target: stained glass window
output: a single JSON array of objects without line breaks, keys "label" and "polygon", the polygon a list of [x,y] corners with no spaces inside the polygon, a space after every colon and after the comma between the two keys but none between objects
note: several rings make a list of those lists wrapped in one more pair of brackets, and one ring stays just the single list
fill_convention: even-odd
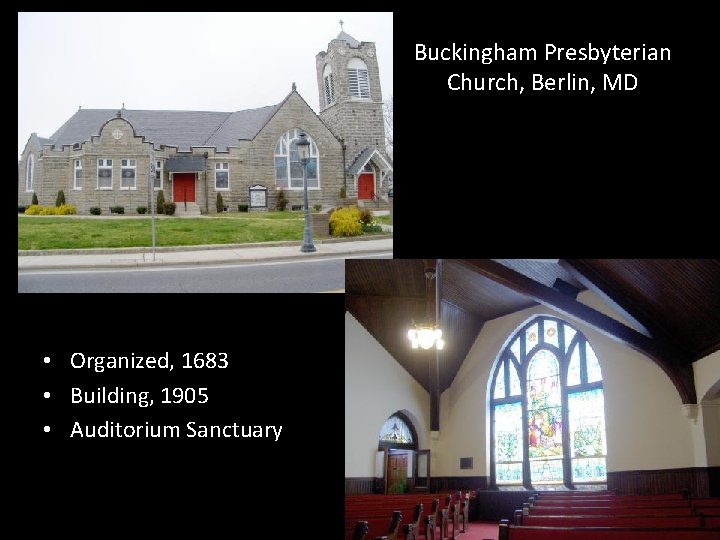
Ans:
[{"label": "stained glass window", "polygon": [[580,384],[580,364],[579,347],[574,347],[570,360],[568,371],[567,385],[571,386]]},{"label": "stained glass window", "polygon": [[[507,347],[501,353],[492,375],[491,430],[493,484],[500,485],[578,484],[606,482],[606,449],[602,376],[598,358],[584,335],[560,319],[552,317],[536,317],[518,329]],[[513,355],[520,365],[517,370],[512,360]],[[562,408],[566,398],[567,407]],[[523,429],[524,417],[527,423]]]},{"label": "stained glass window", "polygon": [[495,385],[494,398],[501,398],[505,397],[505,372],[501,363],[501,368],[497,372]]},{"label": "stained glass window", "polygon": [[520,356],[520,338],[516,338],[518,339],[515,339],[510,347],[511,352],[515,355],[515,358],[519,360]]},{"label": "stained glass window", "polygon": [[536,323],[526,329],[525,334],[526,341],[525,348],[526,351],[530,351],[538,342],[538,324]]},{"label": "stained glass window", "polygon": [[508,360],[509,364],[510,382],[510,396],[519,396],[521,392],[520,380],[516,368],[512,362]]},{"label": "stained glass window", "polygon": [[410,427],[403,418],[401,418],[398,414],[394,414],[387,419],[380,430],[379,440],[383,442],[406,445],[414,443],[413,433]]},{"label": "stained glass window", "polygon": [[568,325],[564,325],[564,342],[565,340],[564,348],[566,352],[567,352],[574,337],[577,331]]},{"label": "stained glass window", "polygon": [[544,320],[544,341],[547,343],[558,347],[558,342],[557,321],[551,320]]},{"label": "stained glass window", "polygon": [[522,423],[522,408],[520,403],[498,404],[494,409],[494,443],[497,480],[497,484],[522,484],[523,441],[521,429]]},{"label": "stained glass window", "polygon": [[[285,133],[276,144],[274,155],[276,189],[303,189],[303,166],[299,159],[297,148],[298,137],[303,131],[297,127]],[[310,143],[310,155],[307,165],[307,182],[308,188],[320,188],[318,166],[319,154],[317,146],[311,137],[307,133],[307,139]]]}]

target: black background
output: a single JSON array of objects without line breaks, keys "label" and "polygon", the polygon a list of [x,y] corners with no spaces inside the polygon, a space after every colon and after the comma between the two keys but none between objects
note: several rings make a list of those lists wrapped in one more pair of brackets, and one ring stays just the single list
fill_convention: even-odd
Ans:
[{"label": "black background", "polygon": [[[639,254],[687,254],[695,238],[717,228],[710,157],[715,153],[709,114],[716,95],[712,66],[717,65],[706,18],[699,12],[647,9],[637,16],[606,3],[591,10],[541,10],[533,14],[514,4],[508,12],[473,15],[459,7],[408,14],[395,12],[395,85],[394,160],[398,164],[398,180],[394,190],[395,221],[414,225],[395,229],[395,257],[473,257],[517,254],[547,256],[552,252],[588,256],[635,256]],[[416,62],[415,44],[451,48],[453,43],[479,47],[536,47],[539,59],[533,62]],[[670,47],[671,61],[637,62],[544,61],[545,43],[568,47]],[[472,77],[514,75],[525,88],[523,95],[512,92],[449,91],[447,76],[463,72]],[[590,79],[596,93],[557,91],[532,92],[532,73],[564,77],[568,72]],[[602,74],[633,73],[639,81],[636,91],[602,92]]]},{"label": "black background", "polygon": [[[123,296],[122,303],[139,307],[112,309],[112,301],[101,295],[64,297],[66,302],[97,306],[93,316],[65,317],[47,326],[40,337],[35,331],[21,332],[21,341],[31,343],[35,334],[40,340],[21,356],[27,371],[22,399],[32,412],[23,423],[26,447],[22,469],[32,500],[39,501],[38,516],[31,525],[34,531],[73,532],[95,537],[107,534],[183,533],[218,534],[226,530],[249,536],[280,535],[289,522],[305,519],[309,509],[303,499],[317,488],[328,494],[322,505],[339,521],[342,515],[343,350],[344,302],[341,294],[310,295],[243,295],[224,298],[231,309],[221,307],[218,295]],[[107,420],[127,424],[180,425],[181,439],[69,438],[74,423],[99,425]],[[84,352],[87,356],[158,355],[168,350],[175,370],[156,369],[95,371],[70,367],[71,353]],[[193,420],[206,425],[283,425],[279,440],[252,438],[184,438],[186,422]],[[135,391],[150,391],[153,406],[71,404],[71,387],[93,390],[103,386],[112,391],[116,386]],[[206,387],[209,399],[206,405],[162,405],[163,387]],[[228,352],[227,369],[182,369],[184,352]],[[49,365],[42,362],[45,355],[52,357]],[[44,391],[51,391],[51,399],[43,399]],[[43,425],[51,425],[51,433],[44,433]]]},{"label": "black background", "polygon": [[[179,533],[212,536],[228,530],[247,537],[317,533],[317,523],[336,515],[339,536],[343,486],[343,412],[344,301],[342,295],[16,295],[11,340],[16,350],[5,361],[22,366],[21,385],[8,377],[12,398],[7,406],[14,452],[7,465],[21,480],[11,495],[31,517],[24,523],[28,532],[72,532],[82,537]],[[612,20],[601,24],[594,15],[565,12],[537,17],[515,10],[514,14],[474,16],[460,8],[396,10],[394,35],[395,163],[399,171],[395,194],[395,257],[482,257],[514,254],[616,256],[653,252],[687,255],[695,238],[709,238],[717,229],[712,185],[717,173],[708,166],[715,138],[710,110],[713,94],[707,14],[669,13],[660,21],[646,17],[629,20],[627,13],[600,7]],[[454,42],[475,46],[536,47],[541,54],[547,41],[562,46],[671,47],[671,62],[602,64],[587,62],[479,63],[415,62],[415,43],[448,47]],[[283,425],[280,442],[252,439],[69,439],[73,421],[132,420],[181,425],[193,419],[210,424]],[[569,72],[591,78],[599,88],[603,72],[636,74],[638,90],[616,94],[533,93],[529,89],[531,74],[560,75]],[[71,352],[158,354],[169,351],[176,370],[87,373],[69,367]],[[152,391],[153,407],[69,405],[72,386],[94,389],[100,386]],[[526,86],[525,94],[448,91],[447,75],[463,71],[475,77],[512,74]],[[160,406],[161,388],[207,386],[210,400],[207,406]],[[182,353],[228,352],[230,363],[228,370],[181,370]]]}]

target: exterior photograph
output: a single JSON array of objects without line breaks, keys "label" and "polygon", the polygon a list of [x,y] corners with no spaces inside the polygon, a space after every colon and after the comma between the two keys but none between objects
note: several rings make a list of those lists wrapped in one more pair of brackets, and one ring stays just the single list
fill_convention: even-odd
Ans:
[{"label": "exterior photograph", "polygon": [[292,82],[283,101],[259,108],[230,111],[138,110],[127,108],[79,109],[51,134],[30,133],[18,165],[18,205],[30,205],[35,194],[40,205],[52,204],[61,189],[67,203],[76,206],[78,214],[87,214],[93,206],[108,214],[111,207],[124,206],[132,214],[138,205],[148,204],[151,177],[153,191],[163,190],[165,200],[177,203],[177,215],[217,213],[216,198],[221,193],[226,210],[237,209],[239,204],[247,204],[251,210],[275,209],[281,191],[288,200],[288,209],[303,209],[303,171],[296,145],[302,132],[310,142],[310,159],[307,165],[308,204],[333,207],[351,201],[376,203],[376,207],[387,201],[392,176],[392,163],[385,146],[383,102],[375,43],[359,40],[342,30],[315,58],[320,109],[317,115]]}]

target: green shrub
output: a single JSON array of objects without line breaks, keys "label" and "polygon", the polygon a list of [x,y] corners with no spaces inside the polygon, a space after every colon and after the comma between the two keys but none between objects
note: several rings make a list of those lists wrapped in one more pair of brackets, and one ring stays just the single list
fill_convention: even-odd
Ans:
[{"label": "green shrub", "polygon": [[346,187],[344,186],[340,188],[340,199],[345,199],[346,197]]},{"label": "green shrub", "polygon": [[330,215],[329,220],[330,231],[331,235],[336,237],[341,236],[345,237],[350,236],[358,236],[363,234],[363,227],[360,218],[360,212],[357,207],[353,206],[348,208],[341,208],[336,210]]},{"label": "green shrub", "polygon": [[136,208],[137,213],[140,214],[146,214],[148,209],[148,208],[144,206],[140,206]]},{"label": "green shrub", "polygon": [[23,205],[18,205],[18,213],[25,213],[25,211],[27,207]]},{"label": "green shrub", "polygon": [[315,204],[313,207],[315,212],[318,213],[320,212],[322,208],[322,204]]},{"label": "green shrub", "polygon": [[288,200],[285,193],[284,189],[280,189],[277,194],[277,201],[276,206],[278,211],[284,211],[288,203]]},{"label": "green shrub", "polygon": [[32,197],[31,205],[39,205],[38,199],[36,194],[34,191]]},{"label": "green shrub", "polygon": [[159,190],[157,194],[156,207],[156,212],[160,214],[164,213],[165,202],[164,197],[163,190]]},{"label": "green shrub", "polygon": [[41,207],[37,204],[33,204],[26,208],[25,213],[27,215],[40,215],[41,209]]},{"label": "green shrub", "polygon": [[95,215],[100,215],[101,213],[101,208],[99,207],[91,207],[89,210],[90,214]]},{"label": "green shrub", "polygon": [[62,205],[54,208],[54,213],[57,215],[74,215],[78,213],[74,205],[62,204]]},{"label": "green shrub", "polygon": [[220,213],[224,211],[224,205],[223,198],[221,193],[217,193],[216,202],[216,209],[218,213]]},{"label": "green shrub", "polygon": [[124,207],[122,206],[113,206],[115,207],[110,207],[110,212],[113,213],[120,214],[124,214]]},{"label": "green shrub", "polygon": [[375,222],[374,222],[367,224],[363,223],[362,228],[363,226],[363,232],[366,233],[376,233],[383,232],[381,225]]},{"label": "green shrub", "polygon": [[248,204],[238,204],[238,211],[241,212],[248,212]]},{"label": "green shrub", "polygon": [[169,215],[174,215],[176,210],[176,203],[172,202],[166,202],[167,203],[164,203],[163,211],[164,209],[164,214]]},{"label": "green shrub", "polygon": [[63,190],[59,190],[56,199],[55,206],[58,207],[65,204],[65,197],[64,192]]},{"label": "green shrub", "polygon": [[369,209],[365,208],[360,211],[360,220],[364,225],[368,225],[372,223],[374,221],[374,217],[372,211]]}]

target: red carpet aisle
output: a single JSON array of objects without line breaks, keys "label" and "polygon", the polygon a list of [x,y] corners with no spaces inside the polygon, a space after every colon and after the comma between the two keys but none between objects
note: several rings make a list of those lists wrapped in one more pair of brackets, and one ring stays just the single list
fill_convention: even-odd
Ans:
[{"label": "red carpet aisle", "polygon": [[496,522],[470,522],[466,533],[459,535],[460,540],[498,540],[499,528],[499,524]]}]

